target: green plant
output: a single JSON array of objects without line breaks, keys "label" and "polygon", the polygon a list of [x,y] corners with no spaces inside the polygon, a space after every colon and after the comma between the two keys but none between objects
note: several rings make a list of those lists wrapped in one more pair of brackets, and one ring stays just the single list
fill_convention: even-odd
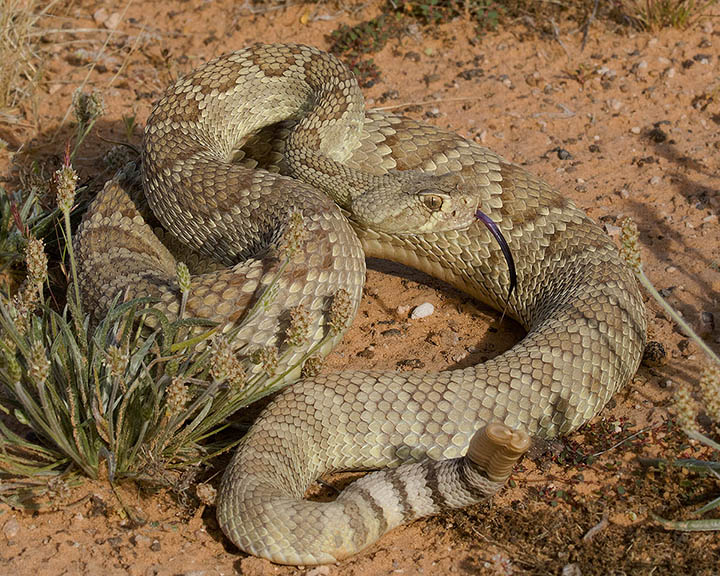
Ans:
[{"label": "green plant", "polygon": [[393,10],[398,10],[419,20],[425,24],[435,24],[449,21],[459,16],[464,16],[469,18],[476,24],[478,31],[496,29],[501,16],[506,12],[503,3],[492,0],[463,0],[462,2],[454,0],[409,0],[402,2],[397,2],[390,0],[390,5]]},{"label": "green plant", "polygon": [[698,20],[711,7],[716,4],[718,0],[620,0],[615,3],[615,9],[621,18],[630,22],[639,29],[654,31],[667,27],[685,28]]},{"label": "green plant", "polygon": [[[232,413],[277,389],[298,366],[283,361],[286,354],[307,343],[309,322],[303,308],[293,309],[284,349],[235,350],[234,337],[243,326],[265,310],[276,296],[276,280],[305,237],[301,215],[292,215],[279,250],[283,263],[265,291],[241,321],[223,333],[210,321],[184,317],[183,309],[190,290],[189,274],[184,264],[178,264],[178,281],[183,299],[178,319],[169,318],[147,297],[121,303],[117,299],[103,319],[94,327],[84,314],[78,286],[69,215],[73,204],[77,178],[67,156],[65,166],[56,172],[57,199],[70,277],[66,306],[60,313],[43,301],[43,288],[47,280],[47,261],[41,241],[28,237],[25,253],[27,277],[17,295],[0,297],[0,446],[0,480],[12,489],[8,494],[0,490],[0,498],[20,506],[47,486],[38,480],[66,473],[98,478],[106,467],[111,484],[122,477],[171,484],[186,470],[231,448],[237,441],[217,437]],[[343,292],[339,292],[331,307],[325,339],[308,348],[299,362],[306,362],[306,371],[317,364],[314,356],[328,338],[334,338],[347,321]]]},{"label": "green plant", "polygon": [[[661,295],[643,271],[639,245],[639,235],[637,227],[631,219],[627,219],[622,223],[621,254],[642,285],[676,323],[686,335],[694,341],[704,352],[708,359],[708,363],[699,382],[700,392],[704,401],[704,409],[714,428],[713,433],[720,434],[720,359]],[[698,411],[688,388],[681,386],[676,390],[675,403],[678,423],[689,437],[701,443],[715,451],[720,452],[720,444],[702,432],[697,422]],[[720,518],[696,519],[685,521],[672,521],[653,515],[656,520],[668,529],[688,531],[720,530]],[[713,475],[720,479],[720,461],[705,461],[695,460],[691,463],[694,468]],[[698,516],[720,507],[720,496],[694,511]],[[658,461],[652,465],[662,464],[674,466],[681,465],[676,461]]]},{"label": "green plant", "polygon": [[12,265],[19,264],[22,260],[28,236],[43,238],[49,235],[58,213],[58,209],[48,210],[42,209],[38,202],[38,192],[32,189],[24,200],[20,192],[10,193],[0,186],[0,270],[5,270]]},{"label": "green plant", "polygon": [[368,88],[380,80],[380,71],[371,58],[367,58],[366,55],[380,51],[390,38],[400,36],[405,25],[402,15],[394,14],[382,14],[377,17],[360,23],[354,26],[343,25],[331,33],[327,38],[330,43],[329,51],[342,58],[354,73],[361,87]]}]

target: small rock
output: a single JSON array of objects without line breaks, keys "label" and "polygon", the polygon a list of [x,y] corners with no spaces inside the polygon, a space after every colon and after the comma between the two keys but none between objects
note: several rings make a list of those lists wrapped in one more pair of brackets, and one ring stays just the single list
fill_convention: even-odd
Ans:
[{"label": "small rock", "polygon": [[6,538],[9,540],[13,539],[19,532],[20,526],[16,519],[10,518],[3,526],[3,532]]},{"label": "small rock", "polygon": [[329,576],[331,573],[331,567],[326,565],[324,566],[319,566],[312,569],[307,572],[305,576]]},{"label": "small rock", "polygon": [[375,356],[374,350],[374,346],[368,346],[368,347],[361,351],[357,353],[357,356],[362,358],[371,359]]},{"label": "small rock", "polygon": [[562,571],[562,576],[582,576],[582,572],[579,564],[573,563],[564,565]]},{"label": "small rock", "polygon": [[648,68],[648,64],[644,59],[637,64],[637,69],[640,70],[645,70]]},{"label": "small rock", "polygon": [[154,552],[157,552],[161,550],[161,545],[159,541],[157,540],[153,540],[152,544],[150,546],[150,550]]},{"label": "small rock", "polygon": [[538,85],[540,80],[540,75],[537,71],[530,74],[528,74],[525,78],[526,83],[530,86],[534,86],[533,87]]},{"label": "small rock", "polygon": [[650,184],[653,185],[657,185],[661,183],[662,181],[662,179],[658,176],[653,176],[650,180]]},{"label": "small rock", "polygon": [[614,111],[618,111],[623,107],[623,103],[620,100],[616,99],[611,99],[609,100],[608,101],[608,106]]},{"label": "small rock", "polygon": [[667,135],[661,128],[657,127],[652,128],[648,133],[648,138],[654,142],[659,143],[664,143],[667,139]]},{"label": "small rock", "polygon": [[151,543],[151,539],[143,534],[134,534],[130,539],[130,541],[134,546],[147,545]]},{"label": "small rock", "polygon": [[391,328],[381,332],[381,336],[388,337],[401,336],[402,334],[401,330],[396,328]]},{"label": "small rock", "polygon": [[561,160],[565,160],[573,158],[570,152],[562,148],[557,148],[556,150],[558,158]]},{"label": "small rock", "polygon": [[619,237],[621,233],[621,227],[612,224],[606,223],[605,222],[604,227],[606,232],[609,236],[614,237]]},{"label": "small rock", "polygon": [[121,17],[120,13],[115,12],[108,17],[102,25],[106,28],[112,30],[116,29],[119,25],[121,21]]},{"label": "small rock", "polygon": [[715,329],[715,320],[713,312],[702,311],[701,314],[701,323],[704,329],[712,333]]},{"label": "small rock", "polygon": [[403,317],[407,316],[411,308],[409,305],[401,305],[397,307],[396,311],[399,316]]},{"label": "small rock", "polygon": [[641,133],[641,129],[639,126],[635,126],[631,128],[630,131],[633,134],[639,134]]},{"label": "small rock", "polygon": [[411,319],[419,319],[427,317],[434,313],[434,307],[432,303],[426,302],[416,307],[411,313],[410,316]]},{"label": "small rock", "polygon": [[107,20],[109,16],[108,11],[104,8],[100,8],[93,13],[93,20],[99,25],[103,25]]},{"label": "small rock", "polygon": [[396,364],[398,368],[405,369],[417,369],[424,368],[425,364],[421,360],[417,358],[411,359],[405,359],[400,361]]},{"label": "small rock", "polygon": [[483,68],[473,68],[471,69],[464,70],[457,75],[463,79],[468,80],[480,78],[484,76],[485,72]]}]

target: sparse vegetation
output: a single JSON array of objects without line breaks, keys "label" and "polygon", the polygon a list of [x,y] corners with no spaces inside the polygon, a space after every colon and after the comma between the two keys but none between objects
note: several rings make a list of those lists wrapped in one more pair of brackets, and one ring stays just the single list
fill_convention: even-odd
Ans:
[{"label": "sparse vegetation", "polygon": [[20,102],[30,100],[41,72],[36,46],[40,38],[38,33],[40,21],[52,8],[57,2],[49,2],[45,6],[34,0],[0,0],[0,118],[6,121],[12,121],[17,118],[17,110],[13,110]]},{"label": "sparse vegetation", "polygon": [[679,28],[685,28],[701,18],[708,8],[716,4],[717,0],[620,0],[615,3],[618,14],[636,27],[644,30],[655,31],[668,27]]},{"label": "sparse vegetation", "polygon": [[[307,316],[299,309],[290,323],[286,349],[265,348],[252,354],[234,349],[233,338],[245,322],[269,305],[275,293],[273,283],[239,324],[223,336],[211,322],[188,318],[170,319],[146,297],[114,305],[97,327],[84,315],[77,284],[69,217],[77,178],[69,162],[55,175],[71,280],[65,309],[60,313],[42,300],[43,288],[47,280],[47,261],[42,242],[29,235],[25,239],[26,281],[15,297],[3,296],[0,302],[0,409],[5,416],[0,422],[0,477],[12,490],[12,503],[21,506],[28,490],[36,497],[38,477],[74,471],[96,479],[106,465],[110,482],[126,477],[171,485],[183,471],[229,449],[235,441],[214,441],[215,434],[227,426],[227,416],[276,389],[288,372],[278,370],[279,355],[307,342]],[[185,303],[190,288],[188,267],[178,265],[178,278]],[[302,219],[292,218],[285,237],[302,241]],[[299,245],[291,241],[284,247],[286,262]],[[150,317],[157,330],[146,328]],[[262,370],[253,370],[251,364],[259,364]],[[320,342],[304,358],[310,358]]]},{"label": "sparse vegetation", "polygon": [[[707,356],[708,364],[698,383],[699,392],[704,402],[704,411],[710,422],[708,433],[720,435],[720,359],[714,352],[695,332],[689,325],[655,288],[643,271],[639,243],[639,235],[637,227],[631,219],[623,221],[621,254],[642,285],[688,337],[692,339],[703,351]],[[699,412],[690,390],[683,385],[676,389],[675,400],[675,407],[678,423],[689,437],[720,454],[720,444],[702,431],[697,422]],[[698,519],[683,521],[671,521],[654,515],[656,520],[669,529],[685,531],[720,530],[720,519]],[[693,461],[692,467],[706,473],[711,474],[720,479],[720,461]],[[720,507],[720,496],[694,511],[697,516]],[[678,465],[677,461],[657,461],[653,464]]]}]

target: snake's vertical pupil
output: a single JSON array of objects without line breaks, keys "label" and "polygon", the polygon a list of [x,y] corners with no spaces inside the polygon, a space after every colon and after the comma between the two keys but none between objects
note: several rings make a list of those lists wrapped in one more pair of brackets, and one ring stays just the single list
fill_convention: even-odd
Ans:
[{"label": "snake's vertical pupil", "polygon": [[478,209],[474,216],[485,225],[498,243],[505,259],[507,264],[510,278],[510,284],[507,299],[509,300],[513,293],[517,285],[517,280],[515,264],[510,248],[501,231],[495,222],[487,215]]},{"label": "snake's vertical pupil", "polygon": [[443,199],[439,195],[428,192],[423,192],[419,195],[421,195],[422,200],[426,207],[433,211],[437,211],[440,210],[443,204]]}]

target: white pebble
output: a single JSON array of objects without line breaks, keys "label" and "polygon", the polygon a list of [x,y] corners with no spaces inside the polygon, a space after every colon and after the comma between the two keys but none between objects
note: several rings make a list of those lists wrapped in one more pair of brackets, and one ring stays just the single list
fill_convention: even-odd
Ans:
[{"label": "white pebble", "polygon": [[424,302],[412,310],[410,317],[412,319],[418,319],[428,317],[434,313],[434,307],[432,303]]},{"label": "white pebble", "polygon": [[630,129],[630,131],[631,133],[636,134],[640,134],[641,130],[641,128],[637,126],[635,126]]}]

